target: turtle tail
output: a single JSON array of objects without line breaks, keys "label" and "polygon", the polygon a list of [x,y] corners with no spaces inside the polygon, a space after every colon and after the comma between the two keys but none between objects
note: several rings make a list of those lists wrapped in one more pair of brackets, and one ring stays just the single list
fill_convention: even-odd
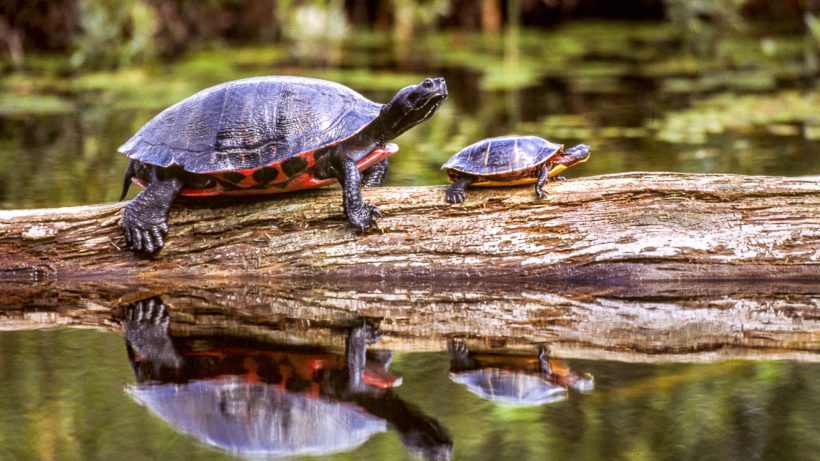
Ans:
[{"label": "turtle tail", "polygon": [[135,162],[137,162],[133,159],[130,159],[127,167],[124,174],[123,185],[121,195],[118,201],[122,201],[125,197],[129,189],[131,181],[134,176]]}]

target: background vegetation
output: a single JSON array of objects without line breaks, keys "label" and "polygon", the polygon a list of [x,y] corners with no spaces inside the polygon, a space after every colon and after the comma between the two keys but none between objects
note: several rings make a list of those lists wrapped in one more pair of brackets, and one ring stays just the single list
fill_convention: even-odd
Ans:
[{"label": "background vegetation", "polygon": [[760,0],[627,0],[616,2],[589,0],[398,0],[383,1],[358,0],[3,0],[0,4],[0,42],[3,52],[17,68],[24,67],[29,54],[46,51],[70,55],[71,69],[112,68],[176,57],[185,51],[211,45],[217,42],[233,44],[339,40],[351,32],[372,31],[406,40],[428,33],[446,30],[478,31],[497,33],[509,27],[552,28],[561,23],[589,18],[652,21],[667,21],[674,26],[676,46],[701,54],[715,54],[720,40],[728,30],[743,28],[746,21],[775,21],[786,30],[806,32],[808,46],[817,39],[817,16],[820,11],[820,0],[786,0],[775,2]]},{"label": "background vegetation", "polygon": [[625,0],[617,2],[585,0],[414,0],[410,1],[316,0],[68,0],[61,2],[0,0],[0,208],[16,208],[97,203],[118,198],[125,158],[115,150],[158,111],[210,85],[254,75],[299,75],[340,81],[379,103],[388,101],[398,88],[438,74],[449,81],[450,97],[434,118],[397,139],[402,152],[393,159],[388,185],[440,184],[446,181],[438,167],[452,154],[480,138],[511,133],[532,134],[567,144],[582,142],[593,145],[593,160],[568,171],[568,176],[642,170],[788,175],[820,172],[820,119],[815,108],[820,100],[817,83],[820,42],[820,0],[785,0],[777,3],[757,0]]}]

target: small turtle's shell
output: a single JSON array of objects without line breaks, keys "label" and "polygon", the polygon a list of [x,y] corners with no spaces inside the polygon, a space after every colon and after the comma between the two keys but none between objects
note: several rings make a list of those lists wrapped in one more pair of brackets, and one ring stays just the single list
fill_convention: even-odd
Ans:
[{"label": "small turtle's shell", "polygon": [[555,144],[535,136],[503,136],[483,140],[468,146],[453,156],[443,165],[441,169],[453,170],[477,176],[483,176],[504,175],[530,169],[543,163],[560,151],[564,147],[559,144]]},{"label": "small turtle's shell", "polygon": [[368,125],[377,117],[382,106],[369,100],[347,87],[328,81],[296,77],[258,77],[229,82],[204,90],[166,109],[151,120],[118,150],[132,158],[148,164],[166,167],[177,164],[190,173],[205,173],[257,168],[266,165],[282,162],[299,154],[336,144],[350,137]]},{"label": "small turtle's shell", "polygon": [[450,378],[455,382],[465,385],[469,391],[485,399],[501,403],[517,405],[540,405],[560,401],[566,399],[567,393],[564,387],[550,383],[540,375],[523,372],[515,372],[493,368],[486,368],[475,370],[450,374]]}]

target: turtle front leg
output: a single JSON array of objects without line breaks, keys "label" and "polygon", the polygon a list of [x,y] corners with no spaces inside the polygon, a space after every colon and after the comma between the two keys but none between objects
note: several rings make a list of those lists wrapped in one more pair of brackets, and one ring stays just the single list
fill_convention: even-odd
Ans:
[{"label": "turtle front leg", "polygon": [[452,204],[463,203],[465,196],[465,188],[474,182],[474,178],[464,176],[458,178],[445,192],[445,201]]},{"label": "turtle front leg", "polygon": [[148,299],[137,301],[128,305],[125,310],[123,323],[126,346],[129,350],[129,357],[153,363],[159,366],[177,368],[182,364],[182,359],[175,349],[168,331],[170,317],[166,307],[158,296]]},{"label": "turtle front leg", "polygon": [[550,375],[553,373],[551,364],[550,359],[550,352],[548,348],[544,345],[540,345],[538,354],[539,364],[540,371],[545,375]]},{"label": "turtle front leg", "polygon": [[362,231],[376,222],[377,218],[382,216],[381,212],[373,205],[364,202],[360,189],[362,181],[361,174],[353,160],[346,157],[342,161],[341,169],[343,177],[339,179],[343,187],[343,201],[345,214],[352,225]]},{"label": "turtle front leg", "polygon": [[346,360],[348,375],[348,387],[350,391],[360,391],[365,387],[363,379],[366,360],[367,325],[363,325],[353,329],[347,338],[346,351]]},{"label": "turtle front leg", "polygon": [[548,194],[543,189],[544,184],[549,180],[548,176],[550,169],[550,165],[543,164],[537,170],[538,174],[538,178],[535,185],[535,191],[536,195],[539,199],[543,199]]},{"label": "turtle front leg", "polygon": [[132,250],[149,254],[153,254],[161,249],[164,245],[164,239],[168,231],[167,216],[172,203],[182,189],[182,181],[174,176],[161,178],[155,173],[154,178],[147,188],[134,198],[126,207],[124,211],[122,225],[124,237]]},{"label": "turtle front leg", "polygon": [[380,187],[386,178],[389,166],[387,158],[377,163],[364,171],[362,181],[362,186],[367,188]]}]

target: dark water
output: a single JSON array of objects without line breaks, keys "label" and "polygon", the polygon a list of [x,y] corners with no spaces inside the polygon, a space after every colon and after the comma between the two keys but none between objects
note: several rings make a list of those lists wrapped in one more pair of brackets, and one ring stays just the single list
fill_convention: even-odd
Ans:
[{"label": "dark water", "polygon": [[0,388],[0,459],[247,459],[318,456],[335,459],[469,459],[596,460],[603,459],[812,460],[820,457],[820,443],[815,429],[820,422],[820,366],[817,359],[818,289],[810,284],[658,285],[633,288],[552,286],[469,286],[460,291],[454,287],[392,284],[359,286],[257,284],[239,279],[218,285],[132,285],[109,282],[46,285],[6,284],[0,300]]},{"label": "dark water", "polygon": [[[604,361],[564,360],[562,366],[594,378],[594,388],[581,392],[560,387],[560,401],[536,405],[511,405],[491,401],[456,383],[449,353],[395,353],[388,373],[403,380],[399,386],[383,389],[370,388],[351,398],[338,390],[315,390],[322,378],[307,376],[301,386],[283,369],[311,366],[307,362],[324,358],[328,373],[343,371],[341,366],[326,363],[343,357],[343,350],[303,345],[299,347],[227,337],[191,337],[174,339],[181,357],[180,368],[169,371],[143,358],[135,374],[121,333],[71,329],[6,332],[0,336],[3,359],[0,363],[0,416],[2,459],[229,459],[246,446],[266,447],[279,456],[308,449],[318,455],[325,449],[338,451],[328,457],[335,459],[417,459],[417,455],[450,453],[456,459],[715,459],[818,459],[820,445],[814,429],[820,422],[820,366],[815,363],[740,361],[691,364],[642,364]],[[277,362],[280,375],[265,366]],[[520,355],[505,358],[514,367]],[[347,418],[354,429],[340,430]],[[260,376],[251,380],[248,369]]]},{"label": "dark water", "polygon": [[327,78],[345,83],[376,101],[387,102],[398,89],[432,74],[446,77],[451,96],[433,119],[399,137],[400,153],[393,159],[388,185],[442,184],[447,180],[438,167],[463,147],[485,137],[514,133],[539,135],[564,144],[586,143],[593,146],[591,161],[567,172],[567,177],[640,170],[782,175],[820,174],[820,122],[817,117],[820,92],[802,76],[802,37],[792,36],[769,37],[777,52],[764,52],[763,31],[750,30],[747,35],[726,40],[719,58],[699,59],[664,48],[665,29],[659,25],[578,24],[549,33],[524,31],[511,45],[509,38],[463,34],[437,35],[418,40],[412,52],[385,37],[355,36],[337,44],[313,47],[307,55],[301,47],[221,49],[192,53],[176,63],[67,77],[54,70],[57,64],[35,66],[25,74],[8,74],[0,79],[0,87],[6,93],[0,101],[0,208],[24,208],[97,203],[117,199],[126,160],[116,149],[160,110],[206,87],[229,80],[256,75],[285,74]]}]

